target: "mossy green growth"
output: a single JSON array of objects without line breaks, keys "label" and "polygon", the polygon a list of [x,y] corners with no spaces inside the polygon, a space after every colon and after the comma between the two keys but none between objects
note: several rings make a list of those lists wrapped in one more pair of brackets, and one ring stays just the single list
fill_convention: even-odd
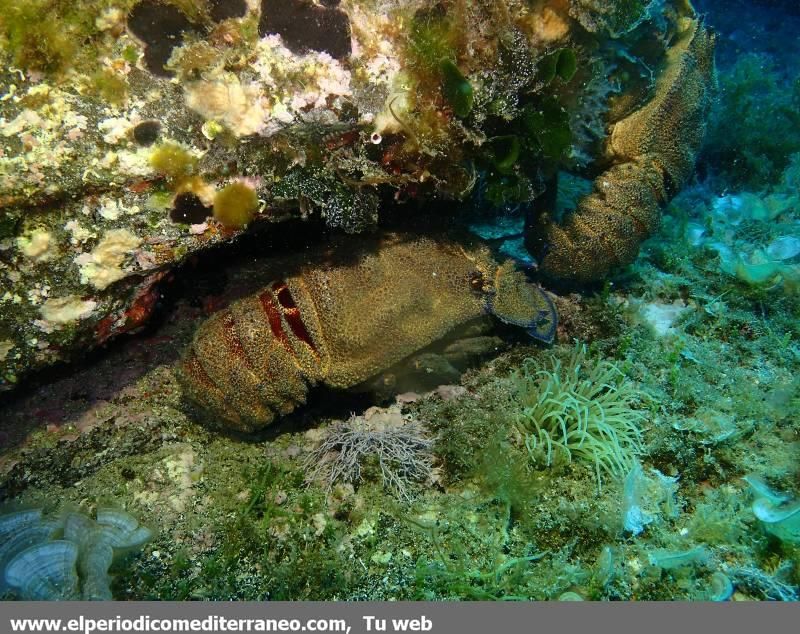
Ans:
[{"label": "mossy green growth", "polygon": [[417,12],[411,20],[408,41],[408,54],[410,58],[411,65],[424,72],[435,73],[442,59],[453,59],[457,46],[458,32],[452,20],[440,4],[430,9]]},{"label": "mossy green growth", "polygon": [[6,43],[6,48],[11,54],[13,64],[18,68],[55,73],[63,71],[75,56],[77,47],[68,28],[51,13],[53,3],[45,0],[0,0],[0,34]]},{"label": "mossy green growth", "polygon": [[536,192],[534,186],[526,176],[516,173],[488,176],[484,193],[484,198],[486,202],[495,207],[500,207],[528,202],[534,199]]},{"label": "mossy green growth", "polygon": [[563,48],[546,55],[539,61],[537,69],[537,78],[544,83],[548,84],[558,77],[565,82],[569,82],[573,77],[577,70],[577,57],[575,51],[570,48]]},{"label": "mossy green growth", "polygon": [[214,218],[228,228],[235,229],[243,228],[253,220],[258,209],[258,198],[255,190],[244,182],[238,181],[226,186],[217,193],[214,199],[213,210]]},{"label": "mossy green growth", "polygon": [[[451,540],[445,548],[437,526],[424,524],[407,518],[407,522],[426,534],[432,546],[432,557],[420,556],[416,562],[415,573],[411,589],[413,600],[455,599],[476,601],[527,600],[531,598],[530,588],[534,567],[530,564],[544,557],[547,553],[533,553],[518,557],[507,557],[500,548],[492,548],[493,561],[482,567],[467,547]],[[510,514],[506,522],[511,523]]]},{"label": "mossy green growth", "polygon": [[109,103],[116,105],[123,103],[127,99],[128,89],[128,85],[126,80],[118,75],[107,70],[100,70],[92,75],[92,85],[96,92],[101,98]]},{"label": "mossy green growth", "polygon": [[115,8],[127,12],[137,0],[83,0],[79,2],[72,0],[0,0],[0,48],[7,52],[13,65],[24,70],[38,71],[53,76],[60,76],[68,69],[73,67],[89,74],[100,66],[99,61],[108,51],[108,42],[103,42],[97,19],[110,9]]},{"label": "mossy green growth", "polygon": [[171,141],[167,141],[155,147],[150,157],[150,164],[153,169],[161,175],[173,181],[179,181],[188,177],[194,174],[197,167],[198,160],[184,147],[178,143]]},{"label": "mossy green growth", "polygon": [[136,47],[132,45],[128,45],[123,49],[121,53],[121,57],[126,61],[131,64],[135,64],[138,60],[138,52]]},{"label": "mossy green growth", "polygon": [[569,114],[560,104],[557,99],[551,97],[544,99],[539,105],[530,105],[525,108],[521,118],[522,127],[532,140],[534,140],[540,152],[545,158],[557,161],[565,156],[572,143],[572,132],[570,127]]},{"label": "mossy green growth", "polygon": [[440,70],[442,74],[442,89],[445,99],[452,108],[456,116],[463,118],[469,115],[472,109],[474,101],[474,92],[471,84],[464,76],[456,64],[447,58],[440,61]]}]

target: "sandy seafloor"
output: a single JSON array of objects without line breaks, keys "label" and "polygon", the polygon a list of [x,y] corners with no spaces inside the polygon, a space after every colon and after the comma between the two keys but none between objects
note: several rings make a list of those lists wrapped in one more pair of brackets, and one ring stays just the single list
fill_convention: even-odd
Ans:
[{"label": "sandy seafloor", "polygon": [[[213,266],[179,272],[153,324],[145,331],[122,339],[79,364],[50,371],[3,402],[0,429],[0,496],[7,509],[40,507],[53,514],[108,506],[125,509],[155,532],[151,542],[113,563],[113,592],[116,599],[423,599],[764,600],[795,599],[800,578],[800,529],[795,516],[772,525],[757,519],[752,505],[771,491],[790,498],[778,508],[786,511],[800,495],[800,321],[800,286],[788,267],[762,283],[724,269],[725,254],[787,247],[800,238],[800,151],[788,133],[782,151],[785,163],[746,183],[730,161],[731,149],[713,144],[735,104],[723,92],[750,80],[761,95],[761,112],[745,112],[737,123],[751,143],[774,141],[773,131],[754,129],[780,100],[797,100],[798,16],[789,3],[734,3],[698,2],[718,31],[721,96],[695,182],[669,205],[660,232],[645,244],[637,262],[602,287],[561,296],[559,341],[548,348],[503,329],[491,355],[479,358],[460,380],[446,377],[441,388],[382,400],[370,414],[404,425],[416,420],[433,443],[434,463],[424,482],[409,481],[403,495],[386,485],[376,464],[366,464],[359,482],[307,482],[307,461],[334,420],[362,413],[374,403],[369,397],[313,398],[309,406],[262,434],[248,437],[224,434],[195,422],[182,405],[173,367],[196,327],[214,308],[258,279],[258,264],[244,257],[223,272]],[[514,434],[510,375],[528,357],[544,368],[554,357],[566,361],[578,340],[588,346],[588,359],[612,362],[630,382],[643,439],[640,474],[604,475],[599,487],[592,464],[577,460],[550,465],[528,462],[522,438]],[[765,221],[760,211],[774,195],[787,203],[780,215]],[[638,531],[625,520],[633,505],[642,513]],[[759,147],[750,147],[749,161],[759,161]],[[752,69],[766,66],[765,76],[752,78]],[[796,253],[781,264],[794,267]],[[741,210],[734,224],[728,210]]]}]

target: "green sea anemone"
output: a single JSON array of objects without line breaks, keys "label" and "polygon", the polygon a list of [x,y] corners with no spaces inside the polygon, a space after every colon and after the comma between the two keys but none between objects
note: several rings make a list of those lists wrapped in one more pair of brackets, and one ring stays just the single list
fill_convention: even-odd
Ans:
[{"label": "green sea anemone", "polygon": [[640,398],[634,386],[613,363],[602,360],[587,360],[585,345],[577,345],[565,366],[555,357],[551,357],[550,368],[541,369],[539,361],[528,358],[511,377],[512,396],[518,409],[513,416],[515,426],[522,436],[531,459],[536,463],[551,466],[560,460],[591,462],[594,466],[598,487],[601,487],[601,471],[620,477],[629,471],[642,447],[640,425],[645,415],[631,406]]}]

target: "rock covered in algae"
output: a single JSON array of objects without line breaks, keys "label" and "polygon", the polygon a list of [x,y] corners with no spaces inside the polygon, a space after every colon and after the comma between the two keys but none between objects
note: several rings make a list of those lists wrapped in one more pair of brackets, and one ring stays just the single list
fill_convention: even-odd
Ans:
[{"label": "rock covered in algae", "polygon": [[[657,22],[666,48],[686,0],[662,3],[622,3],[631,10],[614,10],[618,3],[557,0],[483,2],[346,0],[319,4],[297,0],[81,0],[53,5],[45,0],[0,0],[2,57],[0,119],[0,389],[10,389],[31,371],[68,358],[146,323],[156,304],[165,274],[189,256],[270,223],[301,217],[352,234],[374,227],[387,203],[466,198],[477,187],[492,204],[528,204],[541,192],[548,177],[563,165],[584,168],[600,155],[595,146],[605,135],[606,114],[626,106],[610,102],[640,72],[624,38],[607,48],[602,43]],[[239,209],[216,199],[234,183],[249,190]]]}]

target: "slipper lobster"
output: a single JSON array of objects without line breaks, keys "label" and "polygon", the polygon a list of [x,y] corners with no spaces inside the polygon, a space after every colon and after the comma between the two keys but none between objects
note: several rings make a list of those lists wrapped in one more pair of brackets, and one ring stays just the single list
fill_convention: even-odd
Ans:
[{"label": "slipper lobster", "polygon": [[552,342],[558,317],[550,298],[509,261],[499,265],[484,247],[467,248],[453,242],[391,234],[377,238],[375,243],[346,262],[321,261],[300,267],[297,273],[270,283],[254,294],[236,301],[201,324],[179,366],[178,376],[186,399],[209,423],[248,433],[268,425],[305,403],[308,390],[319,383],[338,390],[355,387],[464,324],[491,312],[504,322],[527,328],[533,337]]}]

